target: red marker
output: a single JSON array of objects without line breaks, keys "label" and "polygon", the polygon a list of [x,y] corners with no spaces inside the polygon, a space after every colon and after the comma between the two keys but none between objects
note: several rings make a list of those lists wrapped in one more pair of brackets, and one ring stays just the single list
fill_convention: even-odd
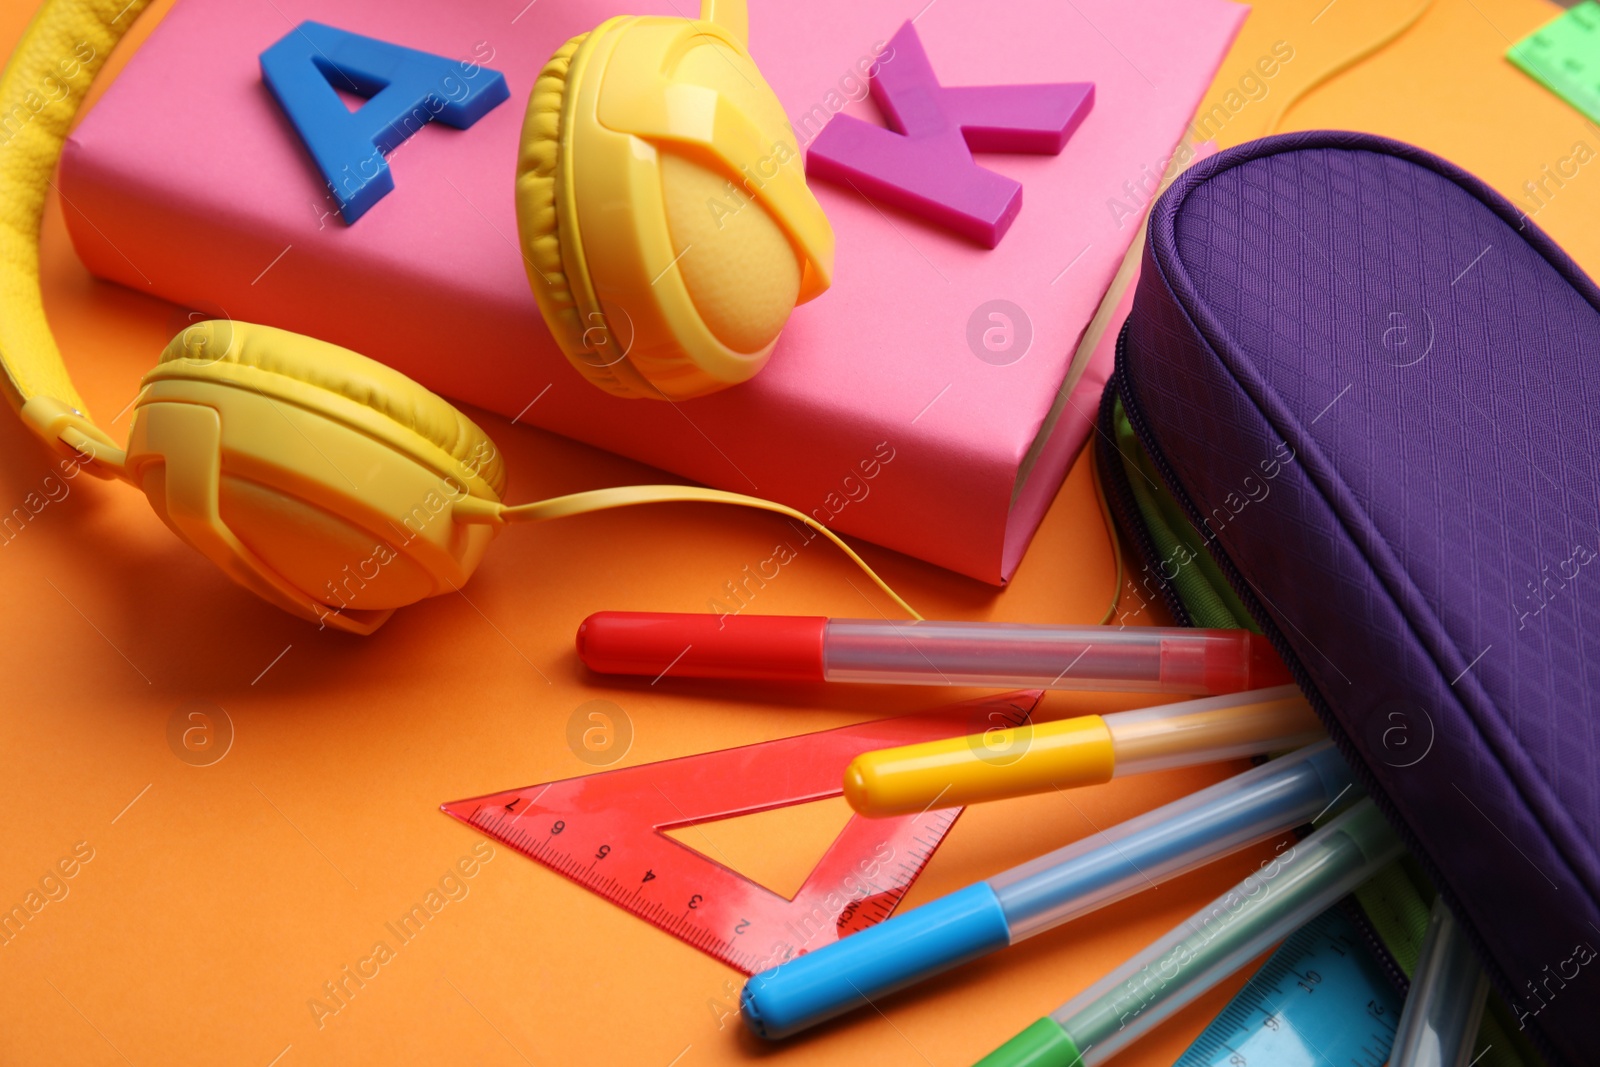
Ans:
[{"label": "red marker", "polygon": [[619,612],[598,612],[584,621],[577,631],[577,652],[594,672],[662,677],[730,678],[798,682],[852,682],[1140,692],[1199,695],[1228,693],[1289,683],[1290,675],[1266,639],[1249,631],[1178,628],[1023,625],[1011,623],[864,620],[805,617]]}]

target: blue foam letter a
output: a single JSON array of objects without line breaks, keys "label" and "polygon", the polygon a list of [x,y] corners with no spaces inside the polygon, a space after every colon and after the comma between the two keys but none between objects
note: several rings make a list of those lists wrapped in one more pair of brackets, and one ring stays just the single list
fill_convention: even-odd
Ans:
[{"label": "blue foam letter a", "polygon": [[[337,201],[345,224],[352,224],[395,186],[385,156],[432,119],[463,130],[510,96],[503,74],[475,64],[407,48],[306,20],[260,55],[262,77],[303,141]],[[362,107],[352,112],[336,92],[334,86],[369,99]]]}]

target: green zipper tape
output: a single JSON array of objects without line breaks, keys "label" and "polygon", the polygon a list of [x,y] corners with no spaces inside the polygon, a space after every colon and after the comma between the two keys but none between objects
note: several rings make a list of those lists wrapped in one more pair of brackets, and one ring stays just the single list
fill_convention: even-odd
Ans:
[{"label": "green zipper tape", "polygon": [[1143,561],[1173,586],[1196,626],[1206,628],[1244,628],[1260,632],[1176,502],[1161,486],[1159,476],[1132,428],[1119,397],[1114,410],[1114,426],[1124,475],[1147,531],[1160,559]]}]

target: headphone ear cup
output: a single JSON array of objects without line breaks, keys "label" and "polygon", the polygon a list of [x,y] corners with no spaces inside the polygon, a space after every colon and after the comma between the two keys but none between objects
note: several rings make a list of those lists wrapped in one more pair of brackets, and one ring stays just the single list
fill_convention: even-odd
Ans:
[{"label": "headphone ear cup", "polygon": [[764,209],[751,204],[749,193],[703,162],[692,157],[663,151],[660,159],[662,198],[674,250],[681,256],[677,263],[698,313],[713,337],[734,351],[750,353],[769,351],[795,308],[803,269],[779,226]]},{"label": "headphone ear cup", "polygon": [[[515,192],[516,214],[528,278],[543,319],[568,360],[587,380],[611,394],[628,398],[656,395],[647,382],[628,364],[623,343],[614,343],[598,309],[580,311],[569,276],[559,217],[558,199],[568,195],[561,180],[563,111],[572,57],[590,34],[575,35],[555,53],[542,69],[531,93],[522,132]],[[570,259],[579,260],[576,248]]]},{"label": "headphone ear cup", "polygon": [[569,361],[589,380],[617,396],[687,400],[742,382],[761,370],[796,303],[825,289],[832,258],[832,230],[804,183],[802,160],[782,107],[741,44],[713,23],[677,18],[623,17],[567,42],[541,70],[526,113],[516,186],[518,223],[530,282],[546,323]]},{"label": "headphone ear cup", "polygon": [[173,531],[223,568],[235,581],[292,613],[341,630],[369,633],[397,607],[458,588],[471,575],[493,535],[493,527],[455,523],[454,503],[469,496],[498,503],[504,486],[503,465],[489,438],[449,404],[397,372],[347,350],[285,331],[237,322],[208,322],[189,327],[168,346],[159,365],[146,375],[135,408],[125,470]]}]

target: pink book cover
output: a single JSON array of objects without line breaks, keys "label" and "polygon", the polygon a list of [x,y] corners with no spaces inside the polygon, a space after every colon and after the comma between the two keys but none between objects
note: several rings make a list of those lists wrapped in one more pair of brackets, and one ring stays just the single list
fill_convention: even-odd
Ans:
[{"label": "pink book cover", "polygon": [[[562,43],[617,13],[684,14],[674,0],[644,0],[625,8],[609,0],[273,0],[181,0],[69,139],[59,176],[77,252],[94,274],[204,311],[304,332],[382,360],[443,395],[643,461],[707,485],[782,500],[846,532],[993,584],[1008,579],[1089,431],[1116,333],[1108,330],[1080,378],[1067,381],[1074,353],[1143,218],[1148,198],[1248,10],[1227,0],[1112,0],[892,3],[882,0],[750,1],[750,47],[805,147],[836,112],[884,124],[859,74],[909,17],[942,85],[1094,82],[1095,105],[1059,155],[978,154],[978,163],[1023,184],[1020,214],[994,250],[847,187],[810,182],[837,235],[833,288],[795,311],[766,369],[749,383],[687,403],[612,399],[568,366],[539,318],[518,251],[512,190],[523,107],[542,64]],[[353,225],[343,224],[315,166],[261,79],[259,55],[306,19],[503,72],[512,96],[465,131],[430,122],[389,156],[396,187]]]}]

